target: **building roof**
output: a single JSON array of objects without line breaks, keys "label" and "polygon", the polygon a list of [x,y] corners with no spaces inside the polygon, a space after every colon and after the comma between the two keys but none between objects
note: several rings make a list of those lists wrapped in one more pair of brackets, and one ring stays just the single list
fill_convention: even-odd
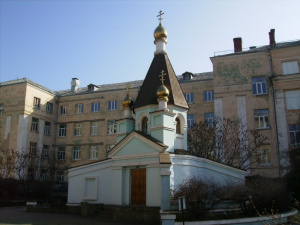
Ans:
[{"label": "building roof", "polygon": [[214,57],[210,57],[212,58],[217,57],[222,57],[232,55],[246,54],[250,53],[261,52],[265,52],[268,50],[274,50],[289,47],[299,46],[300,44],[300,40],[293,40],[295,41],[290,41],[280,42],[276,43],[275,47],[271,47],[270,45],[258,46],[260,47],[254,46],[250,47],[246,49],[242,49],[242,51],[238,52],[234,52],[234,50],[221,51],[217,52],[214,53]]},{"label": "building roof", "polygon": [[[100,85],[95,85],[96,89],[92,91],[88,91],[88,87],[83,87],[79,88],[76,92],[72,92],[71,89],[62,90],[58,91],[53,91],[27,78],[21,78],[19,79],[2,82],[0,83],[0,87],[3,86],[13,85],[23,83],[28,83],[39,88],[56,95],[59,96],[69,96],[79,94],[95,93],[100,92],[115,91],[122,90],[126,90],[127,85],[129,82],[130,86],[130,89],[138,89],[142,86],[143,82],[143,80],[138,80],[119,83],[106,84]],[[203,73],[194,73],[193,79],[191,80],[184,80],[182,76],[183,75],[178,75],[177,78],[180,84],[181,83],[185,83],[198,81],[205,80],[212,80],[213,78],[213,72],[205,72]]]},{"label": "building roof", "polygon": [[0,82],[0,87],[2,86],[6,86],[19,84],[24,83],[30,84],[36,87],[52,94],[56,95],[56,92],[55,91],[51,91],[51,90],[35,82],[27,78],[19,78],[21,79],[17,79],[4,82]]},{"label": "building roof", "polygon": [[132,89],[135,88],[139,88],[142,84],[143,81],[141,80],[138,80],[134,81],[118,83],[106,84],[100,85],[96,85],[97,87],[95,90],[91,91],[88,90],[88,87],[84,87],[80,88],[75,92],[72,92],[71,89],[56,91],[56,93],[60,96],[67,96],[79,94],[95,93],[99,92],[103,92],[119,90],[126,90],[127,85],[129,82],[131,90]]},{"label": "building roof", "polygon": [[169,92],[169,100],[168,104],[170,104],[185,108],[189,108],[178,81],[172,66],[170,62],[167,54],[161,54],[156,54],[151,64],[138,95],[135,103],[134,108],[137,108],[153,104],[158,104],[157,100],[157,96],[156,92],[162,83],[159,76],[163,70],[167,74],[164,78],[164,85],[168,88]]}]

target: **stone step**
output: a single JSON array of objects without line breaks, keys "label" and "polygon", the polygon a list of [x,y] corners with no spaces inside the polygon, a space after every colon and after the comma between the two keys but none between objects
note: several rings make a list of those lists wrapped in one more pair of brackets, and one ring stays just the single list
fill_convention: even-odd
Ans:
[{"label": "stone step", "polygon": [[98,213],[93,216],[96,218],[102,220],[113,220],[113,210],[105,209],[98,212]]}]

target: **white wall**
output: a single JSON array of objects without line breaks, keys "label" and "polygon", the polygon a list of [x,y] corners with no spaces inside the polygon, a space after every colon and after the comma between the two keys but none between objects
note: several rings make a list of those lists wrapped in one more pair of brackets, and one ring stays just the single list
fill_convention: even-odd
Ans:
[{"label": "white wall", "polygon": [[194,176],[200,177],[206,179],[212,179],[220,184],[225,184],[228,180],[237,183],[244,183],[245,181],[246,171],[241,170],[231,167],[206,159],[193,156],[185,155],[178,155],[172,154],[171,156],[172,164],[171,169],[172,173],[171,176],[171,189],[176,189],[178,185],[182,184],[184,180],[190,178]]},{"label": "white wall", "polygon": [[[161,202],[160,164],[158,163],[143,165],[144,160],[137,158],[138,159],[122,160],[117,161],[115,160],[109,160],[80,167],[69,170],[68,181],[68,204],[85,202],[118,205],[130,205],[130,170],[138,166],[141,168],[146,168],[146,206],[160,206]],[[93,177],[97,179],[97,199],[95,200],[84,199],[85,191],[85,179]]]}]

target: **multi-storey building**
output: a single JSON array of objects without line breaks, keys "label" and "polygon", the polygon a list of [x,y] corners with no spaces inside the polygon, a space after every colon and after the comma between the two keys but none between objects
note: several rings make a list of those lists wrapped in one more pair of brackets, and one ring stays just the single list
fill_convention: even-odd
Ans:
[{"label": "multi-storey building", "polygon": [[56,114],[57,94],[25,78],[1,83],[0,94],[0,143],[1,149],[11,149],[23,152],[28,151],[32,152],[43,151],[45,155],[54,144],[55,126],[55,122],[57,118]]},{"label": "multi-storey building", "polygon": [[300,99],[300,76],[299,72],[300,50],[300,41],[296,41],[280,43],[276,43],[274,35],[275,31],[272,29],[269,34],[270,41],[269,45],[258,47],[253,46],[245,50],[242,47],[242,38],[234,38],[234,52],[224,52],[216,53],[216,56],[211,57],[214,72],[213,87],[215,95],[214,108],[215,115],[222,117],[234,117],[248,126],[245,128],[258,129],[269,138],[268,144],[262,147],[261,152],[261,164],[256,168],[252,168],[252,172],[267,176],[283,176],[287,171],[289,165],[287,155],[287,151],[290,145],[300,144],[299,131]]},{"label": "multi-storey building", "polygon": [[[196,121],[211,121],[214,116],[237,118],[250,129],[259,129],[269,138],[269,142],[261,150],[261,165],[251,170],[252,173],[275,177],[283,175],[288,168],[288,160],[281,155],[292,145],[299,144],[300,140],[299,114],[300,110],[300,76],[299,72],[300,50],[300,41],[280,43],[275,43],[274,31],[270,31],[270,44],[262,47],[252,47],[246,50],[242,49],[241,38],[234,39],[235,51],[217,53],[211,58],[213,65],[213,72],[195,74],[187,72],[177,77],[189,105],[189,109],[187,117],[187,127],[191,126]],[[20,151],[36,151],[45,154],[50,150],[56,150],[58,158],[62,159],[68,155],[72,158],[72,166],[85,164],[106,158],[108,152],[116,142],[116,121],[123,116],[122,103],[126,93],[126,88],[130,89],[130,96],[135,100],[143,81],[131,81],[123,83],[104,85],[97,85],[91,84],[86,87],[79,87],[79,81],[76,77],[72,79],[70,89],[63,91],[51,91],[25,78],[6,82],[0,83],[0,149],[14,149]]]}]

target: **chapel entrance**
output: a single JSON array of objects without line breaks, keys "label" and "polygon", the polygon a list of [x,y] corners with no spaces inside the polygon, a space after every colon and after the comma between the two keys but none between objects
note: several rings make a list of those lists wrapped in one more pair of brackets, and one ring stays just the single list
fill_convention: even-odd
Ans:
[{"label": "chapel entrance", "polygon": [[146,169],[132,169],[131,172],[131,204],[136,205],[146,205]]}]

